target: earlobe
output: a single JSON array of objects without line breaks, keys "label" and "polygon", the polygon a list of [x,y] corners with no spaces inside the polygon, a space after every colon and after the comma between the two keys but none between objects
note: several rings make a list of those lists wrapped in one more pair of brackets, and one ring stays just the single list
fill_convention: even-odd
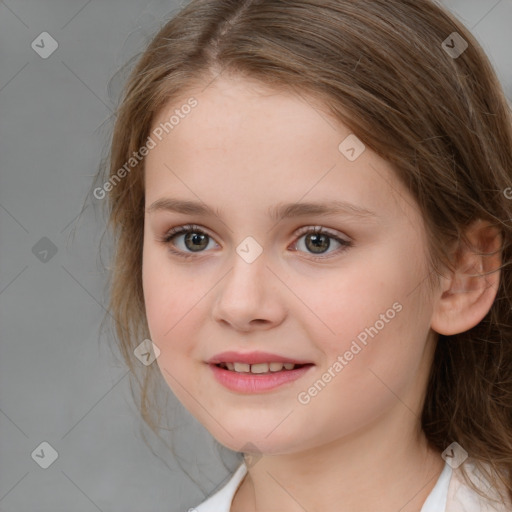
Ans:
[{"label": "earlobe", "polygon": [[467,331],[479,323],[488,313],[496,297],[499,285],[500,276],[502,237],[500,230],[489,223],[479,219],[467,229],[466,234],[471,245],[470,247],[461,242],[454,254],[453,260],[454,270],[450,276],[442,278],[438,294],[435,300],[431,326],[434,331],[443,335],[452,335]]}]

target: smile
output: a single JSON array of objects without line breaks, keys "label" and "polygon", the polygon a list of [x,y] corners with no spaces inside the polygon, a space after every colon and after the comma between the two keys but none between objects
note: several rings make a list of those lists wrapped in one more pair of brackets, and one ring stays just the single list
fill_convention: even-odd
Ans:
[{"label": "smile", "polygon": [[240,373],[247,373],[260,374],[272,372],[278,372],[284,370],[292,370],[296,368],[304,366],[299,364],[278,362],[249,364],[240,362],[226,362],[224,363],[220,363],[216,366],[232,371]]},{"label": "smile", "polygon": [[209,364],[215,379],[224,387],[231,391],[243,394],[252,394],[268,392],[285,385],[293,382],[301,378],[315,366],[314,364],[274,363],[259,363],[251,364],[245,363],[225,363]]}]

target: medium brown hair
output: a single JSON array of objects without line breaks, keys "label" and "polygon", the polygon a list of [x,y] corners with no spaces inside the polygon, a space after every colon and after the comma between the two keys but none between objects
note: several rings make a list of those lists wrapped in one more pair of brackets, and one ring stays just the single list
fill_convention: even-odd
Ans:
[{"label": "medium brown hair", "polygon": [[[484,219],[500,230],[503,242],[501,274],[497,296],[484,320],[468,331],[450,336],[439,335],[421,419],[422,427],[431,445],[441,452],[454,440],[467,450],[477,467],[487,475],[494,488],[500,486],[512,498],[512,375],[511,274],[512,202],[504,192],[512,185],[512,120],[506,98],[489,60],[472,34],[453,16],[429,0],[193,0],[160,29],[135,66],[123,92],[112,137],[110,159],[97,176],[104,181],[112,179],[133,153],[145,144],[155,117],[165,105],[185,95],[192,86],[206,85],[221,73],[254,79],[268,85],[316,98],[375,153],[392,163],[397,177],[413,195],[423,215],[428,238],[430,273],[427,280],[433,290],[444,269],[453,269],[448,248],[468,242],[463,232],[475,219]],[[143,159],[110,188],[106,203],[115,251],[112,262],[109,305],[119,349],[134,377],[142,369],[139,380],[141,416],[157,435],[157,408],[152,405],[150,387],[162,377],[155,364],[144,368],[134,360],[134,348],[149,336],[142,287],[142,256],[145,200]],[[441,43],[456,31],[469,45],[459,57],[450,56]]]}]

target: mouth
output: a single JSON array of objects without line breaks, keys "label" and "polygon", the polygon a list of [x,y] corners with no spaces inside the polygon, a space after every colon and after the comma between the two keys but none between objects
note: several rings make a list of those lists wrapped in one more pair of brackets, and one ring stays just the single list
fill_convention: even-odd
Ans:
[{"label": "mouth", "polygon": [[257,394],[271,392],[282,387],[292,386],[294,381],[301,379],[316,366],[312,363],[306,363],[302,364],[286,362],[252,363],[230,362],[211,362],[209,365],[212,371],[213,377],[222,385],[229,390],[238,394]]},{"label": "mouth", "polygon": [[239,362],[223,362],[215,364],[216,367],[232,372],[243,374],[249,374],[266,375],[281,372],[287,372],[299,369],[308,366],[313,366],[312,363],[301,364],[277,362],[261,363],[257,363],[251,364]]}]

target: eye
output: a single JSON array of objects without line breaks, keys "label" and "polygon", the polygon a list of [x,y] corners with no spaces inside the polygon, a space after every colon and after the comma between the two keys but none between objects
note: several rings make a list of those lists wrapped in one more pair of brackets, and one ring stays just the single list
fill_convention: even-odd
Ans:
[{"label": "eye", "polygon": [[[194,253],[200,253],[209,247],[209,242],[213,242],[213,238],[205,231],[196,225],[186,225],[173,228],[157,240],[167,245],[170,252],[185,259],[194,257]],[[296,251],[298,246],[302,246],[313,255],[334,254],[342,252],[353,245],[353,241],[345,240],[334,234],[324,228],[318,226],[316,227],[306,227],[301,229],[298,234],[301,237],[293,244],[293,250]],[[332,246],[331,240],[338,245],[338,250],[327,252]],[[316,260],[326,259],[331,256],[312,256],[311,259]],[[183,247],[175,240],[184,237],[181,241]],[[303,237],[304,243],[300,244]]]},{"label": "eye", "polygon": [[[318,226],[313,228],[309,227],[304,228],[299,232],[300,238],[294,245],[296,247],[300,246],[305,247],[305,251],[311,251],[311,254],[315,255],[324,254],[336,254],[344,251],[348,248],[353,246],[353,241],[345,240],[334,234],[324,228]],[[329,253],[327,252],[332,246],[331,240],[335,241],[334,245],[338,244],[338,250],[334,250]],[[331,256],[315,256],[311,259],[318,260],[325,259]],[[302,245],[301,243],[301,239],[304,238]]]},{"label": "eye", "polygon": [[[193,257],[193,253],[203,252],[204,249],[208,247],[208,242],[213,240],[206,232],[197,226],[193,225],[186,225],[173,228],[169,231],[159,240],[168,246],[170,252],[184,258],[189,258]],[[178,246],[179,244],[173,240],[184,236],[182,241],[185,248],[174,249],[173,246]],[[189,253],[186,251],[192,251]]]}]

